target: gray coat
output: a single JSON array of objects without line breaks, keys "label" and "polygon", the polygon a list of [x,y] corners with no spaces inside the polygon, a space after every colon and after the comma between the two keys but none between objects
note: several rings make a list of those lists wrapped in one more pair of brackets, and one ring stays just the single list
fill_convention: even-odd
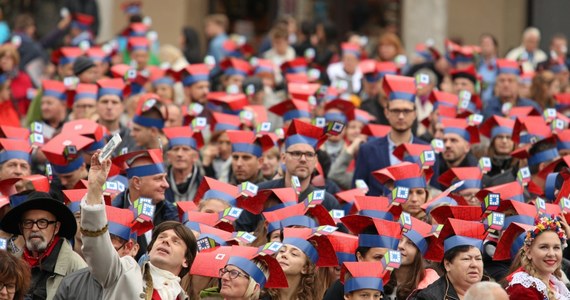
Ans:
[{"label": "gray coat", "polygon": [[95,299],[102,299],[103,290],[101,286],[93,277],[89,271],[89,268],[84,268],[68,275],[64,278],[59,287],[53,300],[72,300]]}]

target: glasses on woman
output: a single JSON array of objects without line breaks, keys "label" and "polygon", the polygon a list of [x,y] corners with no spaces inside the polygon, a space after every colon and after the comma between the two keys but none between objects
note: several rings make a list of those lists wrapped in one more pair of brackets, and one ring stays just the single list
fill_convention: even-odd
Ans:
[{"label": "glasses on woman", "polygon": [[57,223],[57,221],[52,221],[45,219],[40,219],[36,220],[23,220],[21,223],[22,227],[25,229],[31,229],[35,225],[40,229],[45,229],[50,225]]},{"label": "glasses on woman", "polygon": [[221,277],[227,273],[229,273],[230,280],[231,279],[235,279],[239,277],[243,277],[247,279],[249,279],[249,276],[240,272],[241,271],[235,270],[229,270],[226,268],[221,268],[219,271],[219,273],[220,277]]},{"label": "glasses on woman", "polygon": [[6,289],[6,291],[11,294],[15,293],[16,289],[16,284],[14,283],[4,283],[0,282],[0,291],[2,291],[5,287]]}]

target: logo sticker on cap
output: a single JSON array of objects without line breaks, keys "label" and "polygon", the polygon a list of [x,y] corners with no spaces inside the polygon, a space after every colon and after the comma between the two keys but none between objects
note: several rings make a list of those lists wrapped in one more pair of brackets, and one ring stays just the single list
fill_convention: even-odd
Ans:
[{"label": "logo sticker on cap", "polygon": [[570,199],[566,197],[562,197],[560,201],[560,206],[563,213],[570,213]]},{"label": "logo sticker on cap", "polygon": [[273,242],[265,244],[261,250],[261,252],[262,252],[268,255],[272,255],[278,252],[283,246],[283,244],[278,242]]},{"label": "logo sticker on cap", "polygon": [[296,176],[292,176],[291,178],[291,182],[292,186],[295,190],[297,194],[300,194],[301,190],[301,184],[299,178]]},{"label": "logo sticker on cap", "polygon": [[325,118],[321,117],[317,117],[313,119],[311,123],[312,123],[312,125],[323,128],[326,126],[326,122]]},{"label": "logo sticker on cap", "polygon": [[311,60],[315,57],[316,53],[315,49],[313,48],[310,48],[306,49],[304,53],[304,57],[309,60]]},{"label": "logo sticker on cap", "polygon": [[381,261],[382,264],[385,270],[387,270],[391,271],[395,269],[400,267],[401,263],[401,254],[399,251],[389,250],[384,256]]},{"label": "logo sticker on cap", "polygon": [[226,255],[222,253],[220,253],[216,255],[215,258],[217,260],[222,260],[224,259]]},{"label": "logo sticker on cap", "polygon": [[517,172],[517,180],[521,185],[525,186],[530,182],[531,178],[530,170],[529,170],[528,166],[526,166],[522,168]]},{"label": "logo sticker on cap", "polygon": [[356,188],[357,188],[364,192],[364,194],[368,193],[369,189],[369,188],[365,181],[361,179],[357,179],[356,181],[355,179],[355,184]]},{"label": "logo sticker on cap", "polygon": [[145,112],[149,110],[156,105],[157,101],[156,99],[152,98],[147,100],[143,103],[143,105],[141,109],[142,112]]},{"label": "logo sticker on cap", "polygon": [[420,158],[421,165],[423,169],[426,169],[432,166],[434,166],[436,160],[435,151],[431,150],[426,150],[421,153]]},{"label": "logo sticker on cap", "polygon": [[315,81],[319,79],[321,74],[321,72],[317,69],[310,69],[308,72],[308,77],[311,81]]},{"label": "logo sticker on cap", "polygon": [[395,187],[392,191],[391,198],[391,204],[397,206],[404,203],[408,200],[409,194],[409,188],[405,187],[397,186],[399,187]]},{"label": "logo sticker on cap", "polygon": [[512,103],[508,102],[507,102],[502,105],[501,110],[503,114],[503,115],[507,116],[511,110],[512,108]]},{"label": "logo sticker on cap", "polygon": [[206,237],[202,238],[197,240],[197,248],[199,252],[216,247],[217,246],[215,242],[212,238]]},{"label": "logo sticker on cap", "polygon": [[7,240],[3,238],[0,238],[0,250],[7,250]]},{"label": "logo sticker on cap", "polygon": [[409,213],[403,212],[402,213],[400,216],[399,222],[403,227],[405,231],[412,229],[412,221],[411,216]]},{"label": "logo sticker on cap", "polygon": [[336,136],[340,135],[342,133],[345,126],[345,124],[341,122],[337,121],[333,121],[335,122],[329,122],[327,125],[326,133],[331,135]]},{"label": "logo sticker on cap", "polygon": [[254,118],[254,116],[252,112],[248,110],[244,110],[240,112],[239,116],[241,121],[243,122],[247,121],[251,122]]},{"label": "logo sticker on cap", "polygon": [[540,216],[544,214],[547,214],[546,205],[546,201],[543,199],[539,197],[537,197],[535,201],[535,207],[536,205],[538,215]]},{"label": "logo sticker on cap", "polygon": [[482,204],[482,211],[485,213],[483,214],[488,213],[497,210],[500,204],[500,195],[497,193],[488,193],[490,194],[486,195]]},{"label": "logo sticker on cap", "polygon": [[262,134],[269,133],[271,130],[271,123],[269,122],[263,122],[257,126],[256,134]]},{"label": "logo sticker on cap", "polygon": [[250,96],[255,94],[255,86],[252,84],[248,84],[246,87],[245,91],[247,95],[251,95]]},{"label": "logo sticker on cap", "polygon": [[229,94],[238,94],[239,92],[239,87],[237,85],[233,84],[229,85],[226,89],[226,93]]},{"label": "logo sticker on cap", "polygon": [[491,161],[489,157],[482,157],[479,161],[478,163],[479,167],[480,168],[482,173],[485,174],[490,171],[491,171],[492,167]]},{"label": "logo sticker on cap", "polygon": [[547,108],[549,109],[544,110],[543,115],[544,118],[547,123],[549,123],[553,121],[557,116],[557,112],[556,109],[552,108]]},{"label": "logo sticker on cap", "polygon": [[203,117],[200,117],[193,119],[191,123],[191,128],[195,131],[200,131],[206,128],[207,126],[207,119]]},{"label": "logo sticker on cap", "polygon": [[440,153],[444,151],[445,147],[443,141],[440,139],[433,139],[431,143],[431,145],[433,149],[436,153]]},{"label": "logo sticker on cap", "polygon": [[207,65],[211,67],[215,66],[216,64],[215,58],[211,55],[207,55],[204,59],[204,63]]},{"label": "logo sticker on cap", "polygon": [[484,224],[486,228],[489,233],[494,233],[498,234],[502,229],[504,226],[505,219],[505,215],[502,213],[494,212],[490,214],[489,214],[485,220],[484,219]]},{"label": "logo sticker on cap", "polygon": [[419,87],[424,87],[430,84],[430,80],[429,75],[428,75],[424,73],[419,73],[421,74],[416,75],[415,79],[416,81],[416,86]]},{"label": "logo sticker on cap", "polygon": [[482,123],[484,118],[483,117],[481,114],[471,114],[468,118],[468,124],[471,126],[478,126]]},{"label": "logo sticker on cap", "polygon": [[240,194],[246,197],[252,197],[256,195],[257,195],[258,190],[258,186],[248,181],[247,182],[243,182],[243,183],[239,185],[239,189],[238,190]]}]

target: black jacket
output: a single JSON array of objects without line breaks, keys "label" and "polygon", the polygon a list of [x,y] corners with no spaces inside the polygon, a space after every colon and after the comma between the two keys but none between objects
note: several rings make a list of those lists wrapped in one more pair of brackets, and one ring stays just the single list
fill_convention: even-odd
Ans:
[{"label": "black jacket", "polygon": [[445,276],[441,276],[438,280],[434,282],[426,288],[410,296],[410,299],[415,300],[458,300],[460,299],[455,290],[453,286],[449,281],[446,275]]}]

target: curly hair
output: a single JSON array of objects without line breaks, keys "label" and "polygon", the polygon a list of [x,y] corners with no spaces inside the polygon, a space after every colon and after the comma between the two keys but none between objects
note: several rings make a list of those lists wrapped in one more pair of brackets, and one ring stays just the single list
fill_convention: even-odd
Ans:
[{"label": "curly hair", "polygon": [[[295,299],[301,300],[305,300],[322,299],[326,288],[322,283],[322,273],[320,276],[315,264],[311,262],[309,258],[305,254],[305,262],[304,269],[306,269],[306,273],[301,275],[301,279],[296,291],[295,295],[296,295]],[[281,298],[280,291],[279,289],[268,289],[267,294],[274,300],[286,300]]]}]

